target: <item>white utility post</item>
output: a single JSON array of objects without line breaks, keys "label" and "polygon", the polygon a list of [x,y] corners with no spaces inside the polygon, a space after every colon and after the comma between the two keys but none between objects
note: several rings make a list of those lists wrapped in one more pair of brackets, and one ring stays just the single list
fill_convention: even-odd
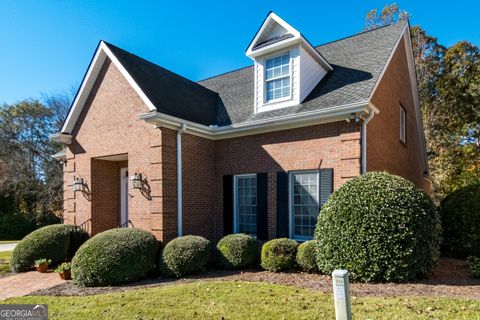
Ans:
[{"label": "white utility post", "polygon": [[352,319],[350,299],[349,288],[349,276],[347,270],[334,270],[332,274],[333,285],[334,297],[335,308],[336,314],[336,320],[350,320]]}]

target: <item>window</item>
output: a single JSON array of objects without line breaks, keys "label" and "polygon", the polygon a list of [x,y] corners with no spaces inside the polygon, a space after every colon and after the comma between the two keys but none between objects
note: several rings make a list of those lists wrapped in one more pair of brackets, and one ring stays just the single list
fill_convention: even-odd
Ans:
[{"label": "window", "polygon": [[288,53],[283,55],[274,57],[266,60],[265,65],[265,82],[266,102],[270,102],[276,100],[288,97],[290,96],[291,81],[290,72],[290,53]]},{"label": "window", "polygon": [[316,225],[320,207],[319,206],[319,171],[304,171],[302,172],[294,172],[290,173],[290,194],[291,236],[293,239],[304,240],[312,239]]},{"label": "window", "polygon": [[235,176],[234,183],[234,197],[235,201],[234,212],[234,233],[244,233],[253,235],[257,235],[257,179],[255,173],[250,175],[243,175]]},{"label": "window", "polygon": [[400,105],[400,140],[402,143],[406,143],[406,112],[402,105],[401,107]]}]

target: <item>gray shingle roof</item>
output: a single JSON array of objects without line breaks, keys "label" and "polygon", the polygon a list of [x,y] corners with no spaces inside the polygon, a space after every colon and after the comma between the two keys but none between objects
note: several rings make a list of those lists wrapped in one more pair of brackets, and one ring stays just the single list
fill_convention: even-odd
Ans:
[{"label": "gray shingle roof", "polygon": [[217,124],[221,126],[246,122],[256,120],[272,118],[281,115],[295,114],[314,110],[364,101],[368,99],[406,23],[400,23],[395,25],[384,27],[318,46],[316,48],[334,68],[314,89],[301,105],[254,114],[254,74],[252,66],[200,81],[198,83],[207,88],[218,93],[223,103],[217,106]]},{"label": "gray shingle roof", "polygon": [[335,68],[323,78],[300,105],[254,114],[254,77],[253,66],[244,68],[200,81],[194,82],[108,43],[109,48],[137,83],[159,112],[201,124],[223,126],[256,120],[274,118],[281,115],[295,114],[363,101],[368,99],[405,25],[401,23],[362,33],[316,47],[317,51]]}]

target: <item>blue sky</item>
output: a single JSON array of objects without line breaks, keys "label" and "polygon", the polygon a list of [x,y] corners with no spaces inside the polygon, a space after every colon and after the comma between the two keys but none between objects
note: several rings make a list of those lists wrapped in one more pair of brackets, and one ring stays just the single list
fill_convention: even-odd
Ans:
[{"label": "blue sky", "polygon": [[[268,12],[272,10],[304,34],[310,42],[316,45],[357,33],[362,30],[365,14],[372,8],[381,8],[392,1],[273,1],[251,0],[237,1],[129,1],[124,0],[110,1],[91,0],[73,1],[1,0],[0,5],[0,102],[12,103],[21,99],[40,97],[42,92],[49,93],[78,87],[99,40],[103,39],[193,80],[197,80],[252,64],[243,52]],[[416,1],[397,1],[400,7],[410,12],[412,24],[419,24],[431,34],[439,38],[440,43],[448,46],[464,39],[480,45],[480,20],[478,16],[480,5],[478,1]]]}]

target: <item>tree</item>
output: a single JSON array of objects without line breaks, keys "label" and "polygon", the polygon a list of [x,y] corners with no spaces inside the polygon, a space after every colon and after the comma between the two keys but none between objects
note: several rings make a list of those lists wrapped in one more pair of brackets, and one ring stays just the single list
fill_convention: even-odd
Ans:
[{"label": "tree", "polygon": [[[433,186],[434,195],[437,199],[441,199],[447,194],[461,187],[476,181],[480,181],[480,57],[478,47],[466,41],[462,41],[449,48],[440,45],[435,37],[431,36],[419,26],[412,26],[411,30],[413,53],[415,62],[420,104],[423,118],[430,171],[434,181]],[[409,14],[394,4],[385,6],[380,15],[375,8],[367,13],[364,30],[369,30],[409,19]]]},{"label": "tree", "polygon": [[41,220],[42,216],[56,212],[61,208],[62,186],[62,166],[50,156],[61,149],[61,145],[50,140],[49,136],[58,131],[69,106],[69,102],[65,95],[49,95],[45,104],[37,100],[26,100],[13,104],[0,106],[0,160],[4,177],[0,186],[0,196],[14,198],[16,211],[29,216],[33,220]]}]

